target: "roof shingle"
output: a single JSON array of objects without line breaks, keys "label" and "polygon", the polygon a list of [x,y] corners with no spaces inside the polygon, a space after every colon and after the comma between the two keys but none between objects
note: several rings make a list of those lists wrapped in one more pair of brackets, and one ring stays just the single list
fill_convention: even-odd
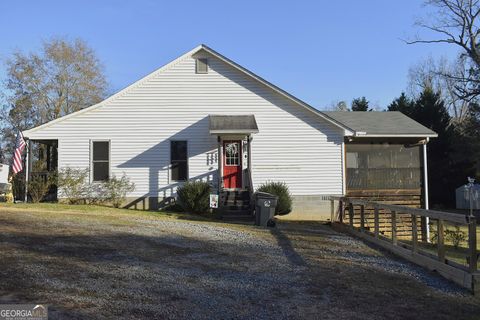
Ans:
[{"label": "roof shingle", "polygon": [[407,136],[430,137],[434,137],[438,136],[435,132],[424,126],[400,112],[396,111],[377,112],[373,111],[372,112],[356,111],[351,112],[345,111],[323,111],[324,114],[338,122],[355,131],[359,135],[384,136]]}]

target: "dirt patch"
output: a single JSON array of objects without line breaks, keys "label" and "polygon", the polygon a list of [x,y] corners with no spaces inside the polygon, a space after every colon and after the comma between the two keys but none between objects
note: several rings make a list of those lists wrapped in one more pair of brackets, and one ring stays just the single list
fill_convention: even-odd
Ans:
[{"label": "dirt patch", "polygon": [[64,318],[75,319],[93,318],[228,319],[372,319],[448,319],[452,318],[473,319],[480,313],[479,301],[461,289],[433,274],[371,248],[359,241],[333,231],[327,226],[313,223],[303,224],[280,222],[277,229],[265,229],[249,226],[239,226],[208,222],[182,220],[156,215],[134,212],[115,215],[110,211],[103,213],[99,210],[86,214],[86,210],[35,210],[0,207],[0,303],[45,303],[50,305],[52,319]]}]

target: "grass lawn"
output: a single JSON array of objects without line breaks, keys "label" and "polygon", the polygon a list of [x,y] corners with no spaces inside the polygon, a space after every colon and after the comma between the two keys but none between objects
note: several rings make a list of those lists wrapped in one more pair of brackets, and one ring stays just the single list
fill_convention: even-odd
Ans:
[{"label": "grass lawn", "polygon": [[316,223],[279,222],[276,229],[221,223],[208,218],[183,214],[135,211],[92,206],[74,206],[54,204],[0,204],[0,303],[48,303],[51,319],[83,319],[87,318],[124,319],[320,319],[478,319],[480,300],[434,274],[392,257],[346,235],[334,232],[329,226]]},{"label": "grass lawn", "polygon": [[[465,240],[460,242],[458,247],[455,249],[453,242],[444,235],[445,239],[444,239],[446,258],[466,266],[468,265],[466,257],[469,256],[468,247],[468,227],[465,225],[460,225],[459,228],[460,232],[463,232],[465,236]],[[424,243],[420,243],[420,246],[433,254],[437,254],[437,249],[436,240],[433,238],[437,231],[437,224],[436,219],[430,226],[430,238],[432,239],[432,243],[428,244]],[[480,250],[480,226],[477,225],[477,250]],[[444,223],[444,233],[447,229],[450,230],[456,230],[454,224]],[[480,260],[477,265],[480,269]]]}]

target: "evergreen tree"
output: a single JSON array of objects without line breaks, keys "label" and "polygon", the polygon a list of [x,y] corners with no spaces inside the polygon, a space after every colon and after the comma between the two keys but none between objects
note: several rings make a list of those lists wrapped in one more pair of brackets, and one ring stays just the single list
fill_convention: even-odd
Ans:
[{"label": "evergreen tree", "polygon": [[428,150],[428,174],[430,194],[430,201],[433,206],[440,205],[452,207],[454,198],[454,191],[457,186],[451,182],[453,168],[452,157],[453,130],[450,124],[450,117],[443,101],[440,97],[440,94],[433,91],[430,87],[426,87],[414,104],[412,112],[409,116],[423,125],[434,131],[438,134],[438,138],[431,139],[427,146]]},{"label": "evergreen tree", "polygon": [[388,111],[399,111],[439,134],[437,138],[431,139],[427,146],[428,152],[428,171],[430,202],[432,207],[441,206],[451,208],[455,207],[455,189],[465,183],[467,176],[474,176],[480,172],[480,148],[479,138],[480,134],[480,105],[471,106],[467,120],[457,123],[452,119],[439,92],[435,92],[432,88],[427,86],[416,100],[412,100],[403,93],[388,106]]},{"label": "evergreen tree", "polygon": [[369,109],[369,102],[364,96],[360,98],[353,99],[351,106],[351,110],[354,111],[371,111],[371,109]]},{"label": "evergreen tree", "polygon": [[403,93],[388,106],[388,111],[399,111],[408,116],[437,133],[439,137],[431,139],[427,146],[428,152],[428,173],[430,197],[430,202],[432,207],[439,206],[449,207],[451,208],[455,206],[455,189],[466,182],[466,177],[475,174],[475,157],[471,154],[472,150],[471,146],[478,139],[470,139],[475,129],[480,130],[475,124],[480,122],[475,122],[475,115],[472,115],[471,126],[464,128],[464,134],[462,134],[456,129],[448,112],[445,103],[442,99],[440,93],[433,91],[431,87],[426,87],[416,101],[412,101]]},{"label": "evergreen tree", "polygon": [[480,105],[476,103],[471,103],[469,107],[466,115],[462,121],[454,121],[455,132],[457,140],[454,145],[456,158],[459,161],[463,161],[467,166],[468,174],[477,177],[477,182],[480,177]]},{"label": "evergreen tree", "polygon": [[392,102],[387,108],[388,111],[398,111],[410,117],[412,117],[415,105],[415,102],[407,97],[403,91],[400,96],[392,101]]}]

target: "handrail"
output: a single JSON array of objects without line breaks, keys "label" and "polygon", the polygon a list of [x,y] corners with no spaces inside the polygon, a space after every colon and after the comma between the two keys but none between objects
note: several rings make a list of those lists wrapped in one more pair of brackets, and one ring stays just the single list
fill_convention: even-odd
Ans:
[{"label": "handrail", "polygon": [[417,208],[413,208],[399,205],[384,204],[382,203],[359,199],[355,199],[346,197],[338,197],[332,196],[331,199],[347,203],[351,203],[355,205],[362,205],[366,206],[377,207],[380,209],[386,209],[386,210],[412,214],[417,216],[428,217],[435,219],[441,219],[447,221],[458,223],[465,224],[469,223],[471,217],[467,215],[463,215],[452,213],[433,210],[429,210]]},{"label": "handrail", "polygon": [[[477,271],[478,256],[476,218],[472,216],[434,210],[430,210],[380,203],[362,199],[337,196],[330,196],[331,205],[332,227],[345,226],[347,231],[387,249],[413,262],[438,272],[447,278],[475,292],[480,293],[480,275]],[[444,222],[466,225],[468,229],[468,246],[467,267],[449,260],[445,259],[445,231]],[[422,250],[418,245],[418,231],[417,217],[427,217],[437,220],[437,255],[432,256],[431,252]],[[397,235],[398,231],[397,220],[398,214],[409,214],[412,220],[411,233],[411,245],[405,244],[399,244]],[[380,209],[387,211],[383,213],[390,219],[391,237],[380,236]],[[364,223],[366,207],[374,209],[374,233],[366,229]],[[360,227],[354,226],[355,206],[360,206]],[[338,200],[338,216],[335,215],[334,202]]]}]

